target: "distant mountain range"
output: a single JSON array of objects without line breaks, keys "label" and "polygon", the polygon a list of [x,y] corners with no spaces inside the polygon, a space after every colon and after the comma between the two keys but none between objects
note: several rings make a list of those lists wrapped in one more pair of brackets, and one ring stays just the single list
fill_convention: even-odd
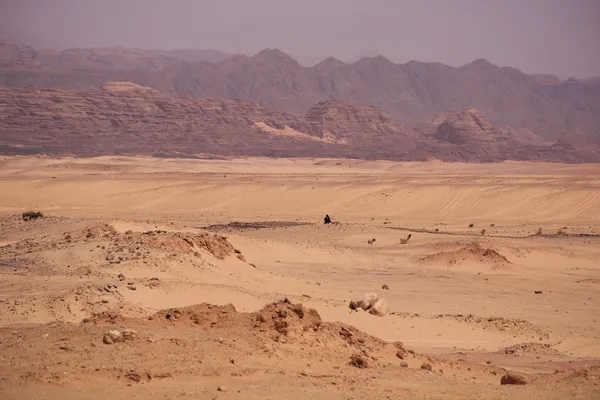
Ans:
[{"label": "distant mountain range", "polygon": [[330,100],[376,107],[391,117],[394,123],[418,132],[424,122],[433,120],[441,113],[457,113],[474,107],[499,129],[529,143],[559,142],[582,151],[600,147],[600,79],[562,80],[550,75],[528,75],[514,68],[496,66],[482,59],[457,68],[438,63],[411,62],[404,64],[396,64],[381,56],[363,58],[353,63],[345,63],[331,57],[311,67],[304,67],[288,55],[276,49],[267,49],[254,56],[231,55],[211,50],[189,50],[167,51],[118,48],[76,49],[61,51],[41,51],[7,42],[0,42],[0,87],[22,88],[30,85],[75,90],[99,88],[108,81],[126,80],[157,89],[164,95],[203,98],[248,100],[277,111],[303,117],[316,104]]},{"label": "distant mountain range", "polygon": [[423,160],[436,159],[449,161],[486,162],[509,160],[534,160],[572,162],[600,162],[600,155],[591,149],[577,149],[567,143],[550,141],[533,134],[527,135],[511,130],[498,129],[477,110],[470,108],[458,113],[442,113],[432,120],[423,122],[415,129],[403,126],[374,106],[357,105],[337,100],[328,100],[312,106],[305,115],[299,116],[267,108],[246,100],[202,99],[190,97],[175,97],[129,82],[111,82],[98,89],[75,91],[31,87],[20,89],[0,88],[0,154],[53,154],[84,156],[141,154],[146,155],[178,157],[251,156],[290,157],[333,157],[398,160]]}]

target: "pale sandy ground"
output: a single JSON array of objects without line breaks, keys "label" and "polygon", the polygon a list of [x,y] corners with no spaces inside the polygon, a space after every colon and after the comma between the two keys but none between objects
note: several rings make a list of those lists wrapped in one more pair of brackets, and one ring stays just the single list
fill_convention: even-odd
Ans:
[{"label": "pale sandy ground", "polygon": [[[0,350],[0,389],[6,398],[67,398],[178,398],[184,395],[193,398],[457,398],[600,398],[600,166],[532,163],[472,164],[371,162],[344,160],[286,160],[272,159],[184,160],[104,157],[89,159],[20,158],[0,158],[0,264],[0,324],[5,339]],[[253,353],[242,338],[220,332],[246,349],[248,371],[231,377],[227,365],[209,364],[216,372],[189,376],[173,367],[173,378],[128,386],[109,373],[73,378],[75,366],[44,353],[44,340],[20,339],[54,328],[54,320],[78,324],[93,313],[112,310],[140,321],[158,310],[207,303],[222,305],[232,303],[239,312],[254,312],[283,296],[317,310],[324,321],[340,321],[385,341],[402,341],[407,348],[435,358],[433,373],[419,370],[423,355],[408,358],[409,368],[396,371],[397,357],[362,371],[338,362],[334,355],[309,363],[311,371],[323,369],[321,374],[301,372],[307,357],[306,348],[289,344],[276,356]],[[108,223],[123,236],[157,229],[184,234],[207,232],[207,226],[235,222],[305,222],[299,226],[273,226],[265,229],[209,228],[223,235],[244,255],[246,263],[232,256],[219,260],[207,253],[196,256],[178,254],[177,248],[109,264],[105,257],[115,251],[109,238],[76,239],[74,234],[98,223]],[[392,314],[382,317],[349,311],[348,301],[374,290],[387,300]],[[498,386],[503,368],[529,374],[532,384],[518,387]],[[116,293],[99,293],[95,288],[115,281],[120,272],[137,285],[137,291],[120,284]],[[21,211],[42,210],[49,218],[22,223]],[[22,341],[39,352],[21,356],[16,349]],[[322,218],[327,212],[340,225],[322,225]],[[111,361],[107,354],[95,354],[101,365]],[[198,351],[228,354],[199,344]],[[236,389],[216,393],[216,386],[225,384]],[[475,254],[471,243],[477,243],[485,254]],[[528,343],[515,353],[504,348]],[[158,286],[147,284],[151,276],[160,278]],[[53,361],[38,366],[35,356]],[[399,243],[409,232],[413,235],[408,244]],[[23,370],[8,368],[8,362],[19,364]],[[281,361],[267,368],[272,356]],[[75,239],[64,243],[65,232]],[[507,258],[502,261],[488,248]],[[17,336],[15,347],[6,345]],[[560,228],[568,235],[555,235]]]}]

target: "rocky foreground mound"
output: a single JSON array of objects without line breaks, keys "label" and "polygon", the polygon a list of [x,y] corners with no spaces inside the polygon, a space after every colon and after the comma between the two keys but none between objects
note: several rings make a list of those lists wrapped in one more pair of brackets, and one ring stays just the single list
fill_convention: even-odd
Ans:
[{"label": "rocky foreground mound", "polygon": [[413,160],[440,159],[450,161],[467,161],[538,160],[571,162],[600,161],[600,156],[592,151],[581,151],[564,144],[524,144],[513,137],[495,129],[490,122],[474,110],[448,115],[438,124],[428,124],[421,130],[406,129],[376,107],[352,104],[340,101],[328,101],[317,104],[301,117],[262,107],[250,101],[170,97],[151,88],[128,82],[108,82],[100,90],[68,91],[44,88],[0,89],[0,154],[37,154],[44,153],[83,156],[114,155],[146,155],[179,157],[218,156],[323,157],[346,157],[368,159]]},{"label": "rocky foreground mound", "polygon": [[43,388],[49,397],[71,397],[83,384],[89,392],[86,398],[121,398],[148,391],[149,398],[168,397],[167,392],[177,391],[180,396],[196,393],[209,397],[219,394],[241,396],[245,398],[264,398],[276,389],[278,397],[287,398],[323,397],[351,392],[361,398],[403,398],[408,395],[431,393],[434,386],[439,393],[461,393],[462,398],[478,398],[502,394],[501,385],[521,385],[517,392],[509,389],[503,396],[530,398],[568,396],[575,392],[586,397],[594,393],[600,369],[593,367],[549,377],[519,374],[490,364],[483,365],[425,357],[405,348],[401,342],[387,343],[344,324],[323,322],[315,310],[285,300],[268,305],[256,313],[238,313],[232,305],[218,306],[206,304],[160,311],[145,318],[127,318],[114,313],[96,314],[77,324],[56,323],[20,328],[0,329],[0,338],[3,344],[0,354],[4,362],[0,366],[1,394],[10,398],[20,395]]},{"label": "rocky foreground mound", "polygon": [[[405,327],[439,318],[448,323],[469,324],[488,331],[531,337],[527,342],[490,353],[461,351],[430,358],[400,343],[382,340],[346,324],[323,319],[318,311],[306,305],[309,301],[320,310],[330,308],[333,303],[318,301],[314,295],[294,295],[295,302],[272,300],[281,294],[268,292],[264,302],[247,308],[252,312],[238,312],[229,302],[240,302],[239,295],[270,278],[260,269],[242,261],[242,253],[225,237],[189,229],[175,230],[151,220],[129,221],[69,218],[45,215],[28,221],[16,214],[0,217],[0,235],[10,240],[0,245],[0,361],[0,399],[46,398],[51,399],[90,399],[239,398],[250,399],[415,398],[486,399],[509,398],[537,399],[596,398],[600,385],[598,361],[567,356],[554,349],[552,332],[524,320],[470,315],[439,315],[426,318],[395,312],[382,317],[366,316],[374,324],[399,324]],[[410,336],[405,343],[418,347],[418,336]],[[282,290],[286,285],[269,284],[268,290]],[[247,286],[232,291],[241,281]],[[259,224],[249,228],[265,228]]]}]

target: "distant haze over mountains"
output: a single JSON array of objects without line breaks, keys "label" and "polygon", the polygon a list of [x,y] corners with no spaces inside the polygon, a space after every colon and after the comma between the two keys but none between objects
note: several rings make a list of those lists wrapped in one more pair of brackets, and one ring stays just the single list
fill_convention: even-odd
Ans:
[{"label": "distant haze over mountains", "polygon": [[552,74],[560,78],[600,76],[600,54],[597,50],[600,33],[600,3],[596,0],[559,1],[531,0],[524,2],[517,0],[489,1],[461,0],[450,1],[428,0],[382,0],[373,2],[348,0],[286,2],[273,0],[178,0],[176,5],[162,0],[55,0],[49,1],[3,0],[0,13],[0,38],[7,38],[37,48],[67,48],[116,47],[168,50],[181,49],[214,49],[230,54],[254,55],[264,48],[277,48],[290,55],[304,66],[312,66],[331,56],[349,63],[357,60],[363,51],[373,51],[397,64],[404,64],[412,60],[424,62],[438,62],[455,67],[466,65],[478,58],[483,58],[498,66],[511,66],[529,74]]},{"label": "distant haze over mountains", "polygon": [[546,138],[597,142],[600,138],[600,83],[594,80],[580,81],[571,79],[566,81],[547,75],[528,75],[514,68],[495,66],[482,58],[457,68],[438,63],[412,61],[405,64],[396,64],[382,56],[361,59],[353,63],[346,63],[331,57],[311,67],[304,67],[286,53],[276,49],[266,49],[253,56],[236,55],[232,56],[216,51],[206,50],[164,51],[120,48],[74,49],[62,51],[42,51],[6,42],[0,42],[0,86],[19,87],[30,85],[74,89],[98,88],[108,81],[126,80],[157,89],[166,94],[181,96],[252,100],[263,106],[301,116],[315,104],[327,100],[339,100],[378,107],[403,125],[411,126],[433,118],[441,112],[455,112],[474,107],[498,126],[525,130]]},{"label": "distant haze over mountains", "polygon": [[[174,124],[184,123],[192,116],[177,107],[188,109],[194,104],[178,98],[210,98],[222,107],[224,115],[229,115],[231,107],[226,101],[239,99],[255,103],[270,110],[266,117],[262,111],[251,111],[250,126],[236,119],[255,107],[247,104],[229,117],[234,123],[222,121],[216,116],[204,122],[193,112],[198,121],[186,128],[176,128],[183,144],[185,135],[203,135],[208,141],[200,149],[228,152],[229,141],[241,132],[255,132],[259,124],[286,132],[286,126],[305,135],[315,135],[326,142],[305,142],[294,152],[275,152],[271,154],[287,155],[291,154],[357,156],[393,159],[440,157],[444,159],[493,161],[511,159],[579,161],[594,160],[600,148],[600,81],[595,79],[563,81],[552,75],[529,75],[510,67],[499,67],[482,58],[456,68],[442,64],[413,61],[399,65],[382,56],[362,57],[349,64],[331,56],[310,67],[303,66],[289,55],[277,49],[266,49],[253,56],[231,55],[216,50],[151,50],[117,47],[85,49],[41,50],[8,42],[0,42],[0,87],[15,88],[33,87],[72,90],[100,89],[108,82],[125,81],[153,89],[161,94],[151,104],[168,102],[171,112],[148,120],[154,130],[167,129]],[[62,122],[61,109],[50,108],[43,112],[21,107],[16,102],[6,114],[2,131],[12,137],[25,126],[34,133],[43,126],[54,127],[51,136],[61,131],[60,124],[49,125],[41,116],[59,112],[53,117]],[[134,106],[125,101],[118,107],[106,106],[103,112],[123,115],[127,122],[122,124],[113,118],[96,120],[81,118],[71,129],[93,135],[94,127],[103,130],[111,126],[122,134],[132,126],[143,127],[148,117],[127,115],[126,109]],[[268,154],[268,143],[261,134],[253,134],[236,154]],[[66,104],[81,95],[74,92],[48,96]],[[96,98],[106,100],[113,96],[90,91],[84,98],[93,105]],[[209,147],[211,133],[222,135],[225,144]],[[24,115],[21,119],[8,121],[7,116],[15,112]],[[287,116],[270,117],[279,113],[304,118],[300,121]],[[459,115],[454,122],[443,125],[450,115]],[[23,100],[24,104],[33,100],[28,91]],[[16,97],[5,91],[6,100]],[[51,103],[41,102],[38,107],[48,107]],[[146,142],[146,150],[152,148],[152,142]],[[327,104],[325,108],[315,108],[317,104]],[[328,110],[317,116],[316,110]],[[307,143],[312,150],[304,151]]]}]

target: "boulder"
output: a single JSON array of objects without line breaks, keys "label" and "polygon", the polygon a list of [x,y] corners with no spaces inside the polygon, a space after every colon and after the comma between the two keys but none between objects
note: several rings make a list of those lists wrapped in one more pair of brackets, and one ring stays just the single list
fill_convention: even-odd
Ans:
[{"label": "boulder", "polygon": [[521,375],[514,372],[508,371],[507,370],[505,374],[501,379],[501,385],[524,385],[528,383],[525,377]]}]

